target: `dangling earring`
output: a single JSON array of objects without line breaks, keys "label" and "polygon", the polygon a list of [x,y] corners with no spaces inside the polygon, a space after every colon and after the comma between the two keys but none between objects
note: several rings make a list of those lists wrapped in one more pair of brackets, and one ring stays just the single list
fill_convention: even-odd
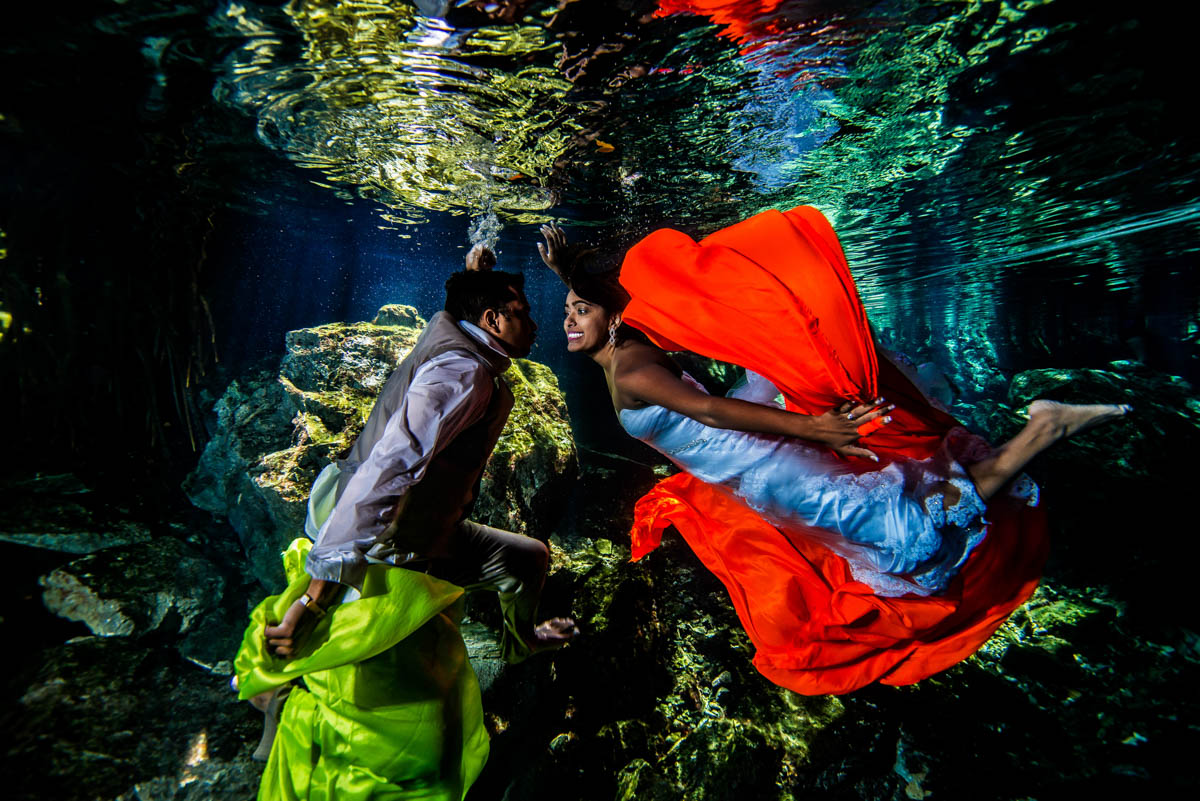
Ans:
[{"label": "dangling earring", "polygon": [[613,321],[610,325],[608,329],[609,336],[608,340],[608,344],[614,348],[616,345],[616,333],[618,325],[616,321]]}]

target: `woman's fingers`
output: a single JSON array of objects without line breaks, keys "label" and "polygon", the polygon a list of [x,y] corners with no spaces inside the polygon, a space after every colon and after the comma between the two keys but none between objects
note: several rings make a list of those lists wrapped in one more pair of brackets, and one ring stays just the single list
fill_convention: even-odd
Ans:
[{"label": "woman's fingers", "polygon": [[565,245],[565,232],[554,223],[542,225],[540,228],[540,232],[552,248],[560,247]]},{"label": "woman's fingers", "polygon": [[858,446],[846,445],[833,450],[841,455],[846,456],[852,456],[866,459],[873,462],[878,462],[879,458],[876,454],[869,450]]},{"label": "woman's fingers", "polygon": [[[870,422],[886,414],[895,409],[895,405],[886,405],[877,407],[868,411],[861,412],[856,409],[851,413],[854,415],[852,419],[856,421],[860,424]],[[861,409],[865,407],[858,407]]]},{"label": "woman's fingers", "polygon": [[866,436],[882,428],[891,422],[892,418],[888,416],[883,417],[875,416],[873,418],[857,426],[857,432],[859,436]]},{"label": "woman's fingers", "polygon": [[882,413],[896,408],[894,404],[887,404],[886,399],[879,398],[869,403],[855,405],[850,411],[854,418],[858,419],[874,412],[878,412]]},{"label": "woman's fingers", "polygon": [[544,262],[558,273],[559,268],[556,263],[566,247],[566,237],[562,229],[553,224],[541,225],[539,230],[544,239],[544,243],[537,243],[538,252]]},{"label": "woman's fingers", "polygon": [[[859,437],[891,422],[890,416],[879,422],[880,418],[896,408],[894,404],[886,404],[885,400],[881,398],[871,403],[858,405],[845,414],[846,420],[853,423],[856,427]],[[875,424],[870,428],[866,428],[865,424]]]}]

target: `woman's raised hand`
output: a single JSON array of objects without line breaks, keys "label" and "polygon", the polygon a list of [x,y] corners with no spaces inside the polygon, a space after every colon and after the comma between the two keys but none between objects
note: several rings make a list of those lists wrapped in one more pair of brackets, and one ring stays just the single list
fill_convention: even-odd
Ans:
[{"label": "woman's raised hand", "polygon": [[561,278],[566,279],[563,274],[564,262],[568,246],[568,241],[565,233],[555,222],[540,226],[540,231],[546,241],[537,245],[539,253],[544,263]]}]

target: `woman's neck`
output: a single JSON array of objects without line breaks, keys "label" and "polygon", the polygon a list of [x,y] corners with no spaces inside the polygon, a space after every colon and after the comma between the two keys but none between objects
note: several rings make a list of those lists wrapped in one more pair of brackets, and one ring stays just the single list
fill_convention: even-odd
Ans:
[{"label": "woman's neck", "polygon": [[588,354],[589,357],[603,368],[606,373],[611,373],[614,358],[617,348],[612,344],[606,343]]}]

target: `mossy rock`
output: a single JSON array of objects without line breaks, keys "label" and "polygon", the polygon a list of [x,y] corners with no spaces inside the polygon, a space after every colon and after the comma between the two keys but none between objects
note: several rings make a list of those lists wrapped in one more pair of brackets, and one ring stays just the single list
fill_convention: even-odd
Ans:
[{"label": "mossy rock", "polygon": [[[287,333],[286,352],[276,369],[255,371],[232,382],[216,405],[216,425],[198,466],[185,483],[185,489],[195,505],[225,517],[238,532],[254,576],[269,589],[281,587],[283,579],[279,554],[293,538],[302,535],[310,487],[321,469],[350,447],[361,431],[386,380],[415,344],[425,323],[412,307],[393,305],[383,307],[372,322],[333,323]],[[519,358],[503,377],[514,391],[514,408],[485,471],[474,517],[488,525],[547,538],[564,505],[577,472],[575,448],[563,396],[553,373],[544,365]]]}]

